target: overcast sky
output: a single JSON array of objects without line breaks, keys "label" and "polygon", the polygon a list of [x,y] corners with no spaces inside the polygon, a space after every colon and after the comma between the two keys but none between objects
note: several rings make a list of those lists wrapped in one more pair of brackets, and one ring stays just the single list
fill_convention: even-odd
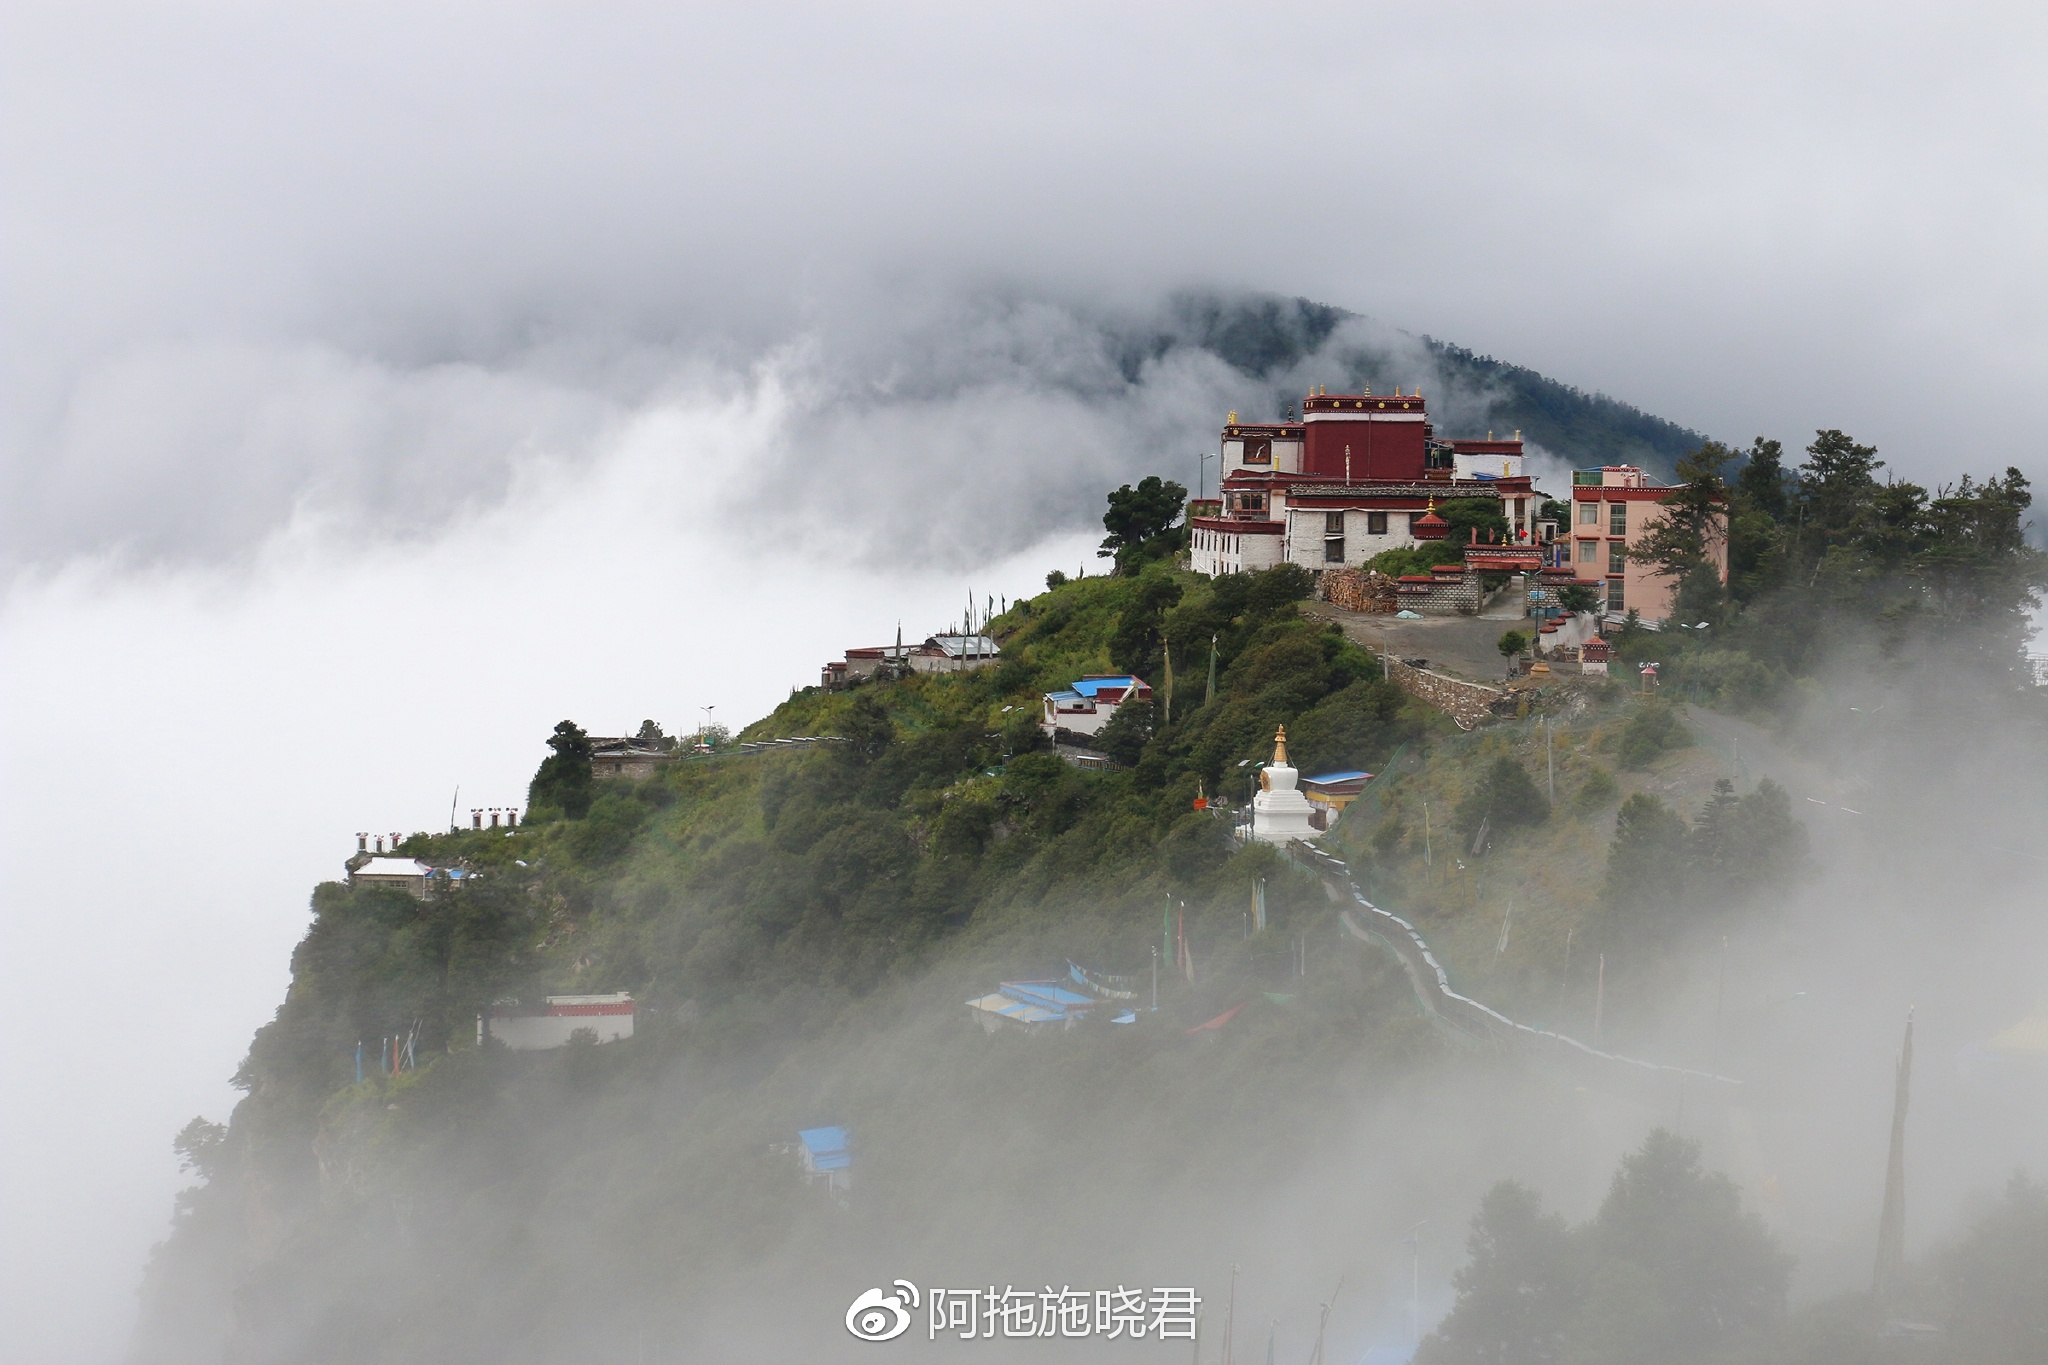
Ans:
[{"label": "overcast sky", "polygon": [[1232,400],[1232,377],[1202,355],[1174,355],[1127,383],[1101,353],[1100,320],[1147,317],[1173,289],[1299,294],[1491,353],[1733,441],[1844,426],[1922,481],[2015,463],[2038,476],[2048,288],[2048,12],[2037,5],[1387,6],[252,4],[7,5],[1,13],[0,572],[6,811],[0,846],[0,971],[17,1021],[0,1045],[0,1085],[36,1115],[0,1136],[0,1218],[34,1254],[0,1274],[0,1332],[28,1361],[105,1359],[175,1184],[167,1140],[195,1111],[225,1118],[228,1074],[280,994],[310,881],[335,873],[355,830],[429,827],[461,784],[463,806],[518,801],[548,727],[566,713],[598,729],[755,717],[845,646],[945,625],[968,589],[1013,595],[1083,558],[1101,486],[1177,460]]}]

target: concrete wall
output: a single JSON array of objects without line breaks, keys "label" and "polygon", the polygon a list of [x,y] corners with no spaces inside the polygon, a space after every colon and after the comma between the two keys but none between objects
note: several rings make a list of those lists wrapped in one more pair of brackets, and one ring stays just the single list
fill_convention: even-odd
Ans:
[{"label": "concrete wall", "polygon": [[535,1015],[493,1016],[489,1021],[489,1034],[513,1050],[544,1050],[566,1045],[572,1033],[581,1028],[591,1029],[602,1043],[633,1036],[634,1014],[595,1014],[590,1015]]},{"label": "concrete wall", "polygon": [[1189,566],[1192,571],[1210,576],[1242,572],[1256,572],[1275,567],[1281,560],[1281,535],[1269,533],[1249,533],[1197,525],[1192,531]]},{"label": "concrete wall", "polygon": [[353,884],[364,887],[379,886],[401,890],[418,899],[425,900],[428,894],[426,877],[392,876],[358,874],[353,879]]}]

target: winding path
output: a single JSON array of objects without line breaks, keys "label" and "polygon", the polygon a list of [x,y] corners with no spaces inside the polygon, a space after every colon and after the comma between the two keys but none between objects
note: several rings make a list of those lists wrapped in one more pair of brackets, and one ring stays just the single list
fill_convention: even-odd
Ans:
[{"label": "winding path", "polygon": [[1378,942],[1392,951],[1403,966],[1419,1004],[1430,1017],[1466,1037],[1543,1039],[1596,1059],[1652,1073],[1664,1073],[1730,1085],[1743,1084],[1737,1079],[1719,1074],[1646,1061],[1597,1049],[1561,1033],[1520,1023],[1451,989],[1448,976],[1412,923],[1367,901],[1345,862],[1303,841],[1294,841],[1287,850],[1296,861],[1320,875],[1340,898],[1346,894],[1365,917],[1364,923],[1348,908],[1338,912],[1346,931],[1358,940]]}]

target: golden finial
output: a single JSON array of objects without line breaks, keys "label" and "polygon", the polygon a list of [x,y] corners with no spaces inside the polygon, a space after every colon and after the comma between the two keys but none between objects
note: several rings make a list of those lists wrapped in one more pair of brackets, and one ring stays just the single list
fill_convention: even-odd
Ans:
[{"label": "golden finial", "polygon": [[1227,414],[1226,421],[1226,426],[1235,426],[1238,421],[1238,415],[1237,411],[1233,410]]},{"label": "golden finial", "polygon": [[1285,766],[1289,763],[1284,724],[1279,726],[1276,732],[1274,757],[1272,762],[1276,765]]}]

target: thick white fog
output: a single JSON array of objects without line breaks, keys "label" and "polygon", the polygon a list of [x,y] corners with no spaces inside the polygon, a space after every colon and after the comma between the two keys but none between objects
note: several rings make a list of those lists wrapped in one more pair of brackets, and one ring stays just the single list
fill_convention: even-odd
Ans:
[{"label": "thick white fog", "polygon": [[1143,318],[1176,288],[1255,289],[1302,295],[1486,351],[1732,441],[1844,426],[1922,481],[2037,457],[2044,336],[2043,14],[2037,6],[1403,6],[1119,7],[11,4],[0,17],[5,410],[0,422],[0,976],[13,1016],[0,1057],[12,1118],[0,1139],[0,1333],[10,1362],[99,1362],[119,1350],[144,1254],[167,1226],[172,1132],[195,1113],[226,1117],[229,1074],[281,995],[311,882],[334,873],[357,831],[432,828],[448,807],[517,803],[551,724],[568,715],[597,730],[751,720],[845,647],[953,622],[967,593],[1014,596],[1089,559],[1101,489],[1148,471],[1179,477],[1238,391],[1214,360],[1181,353],[1126,381],[1077,318]]}]

